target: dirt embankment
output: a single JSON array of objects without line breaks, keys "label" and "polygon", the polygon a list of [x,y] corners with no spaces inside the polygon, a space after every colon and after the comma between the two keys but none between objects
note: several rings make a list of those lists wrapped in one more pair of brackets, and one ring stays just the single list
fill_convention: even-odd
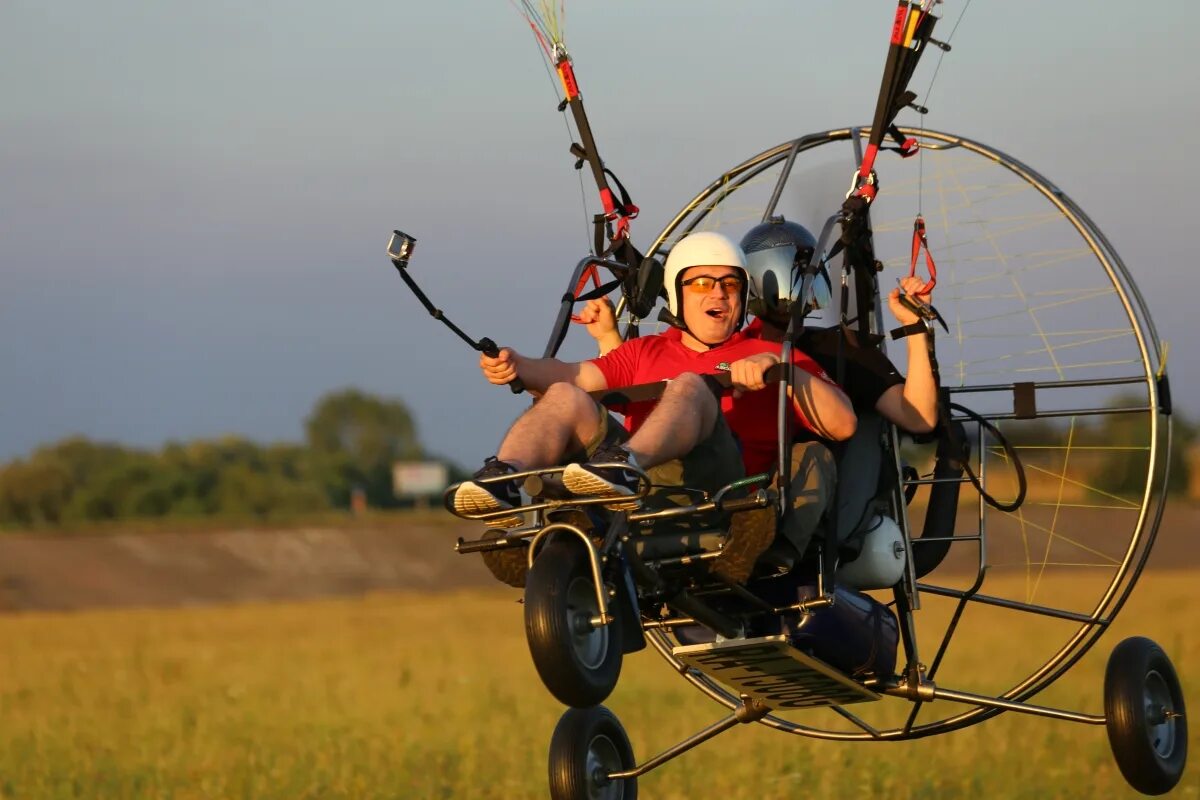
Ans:
[{"label": "dirt embankment", "polygon": [[287,529],[81,534],[19,533],[0,535],[0,611],[136,606],[155,606],[294,599],[361,593],[383,589],[439,590],[494,582],[478,556],[459,556],[452,548],[457,537],[478,538],[480,526],[432,521],[409,521],[399,518],[381,524]]},{"label": "dirt embankment", "polygon": [[[473,586],[499,587],[476,555],[459,556],[452,548],[457,537],[475,539],[483,528],[446,517],[397,517],[376,523],[267,530],[239,529],[217,531],[80,534],[17,533],[0,535],[0,612],[130,606],[167,606],[269,600],[290,600],[390,590],[432,591]],[[1186,568],[1200,565],[1200,507],[1174,506],[1167,509],[1150,562],[1150,568]],[[1099,511],[1093,524],[1105,524]]]}]

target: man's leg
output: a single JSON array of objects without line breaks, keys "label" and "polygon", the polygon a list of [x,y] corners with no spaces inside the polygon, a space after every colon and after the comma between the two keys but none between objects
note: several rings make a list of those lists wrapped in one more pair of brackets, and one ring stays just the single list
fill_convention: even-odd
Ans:
[{"label": "man's leg", "polygon": [[[566,452],[583,447],[598,435],[602,423],[600,411],[591,396],[572,384],[558,383],[548,388],[541,398],[514,423],[506,434],[495,457],[489,458],[472,479],[461,484],[454,497],[454,509],[460,513],[483,513],[513,508],[520,504],[519,488],[513,480],[479,484],[479,480],[557,464]],[[520,513],[487,521],[489,525],[503,527],[519,525],[523,519]]]},{"label": "man's leg", "polygon": [[639,466],[648,469],[662,463],[683,457],[712,433],[720,408],[715,396],[706,381],[696,373],[686,373],[669,382],[658,405],[624,447],[634,455]]},{"label": "man's leg", "polygon": [[639,477],[632,471],[617,468],[594,466],[603,463],[626,464],[645,470],[683,457],[712,434],[721,412],[715,396],[703,378],[693,373],[686,373],[671,381],[654,410],[635,434],[620,447],[602,448],[595,453],[588,464],[571,464],[564,470],[563,481],[568,490],[579,495],[620,498],[636,494]]},{"label": "man's leg", "polygon": [[792,475],[789,487],[790,507],[784,516],[781,525],[782,532],[802,555],[805,551],[824,514],[830,506],[836,479],[836,467],[832,454],[824,444],[816,441],[794,444],[792,448],[791,461]]},{"label": "man's leg", "polygon": [[572,384],[558,383],[551,385],[539,400],[515,421],[504,438],[497,452],[497,459],[511,465],[517,471],[557,465],[565,453],[585,447],[599,432],[601,424],[601,413],[591,395]]}]

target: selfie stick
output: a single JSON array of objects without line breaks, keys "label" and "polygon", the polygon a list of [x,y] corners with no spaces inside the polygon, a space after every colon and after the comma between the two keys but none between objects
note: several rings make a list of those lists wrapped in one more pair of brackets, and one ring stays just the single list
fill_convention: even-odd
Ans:
[{"label": "selfie stick", "polygon": [[[442,322],[459,337],[474,349],[491,358],[499,357],[499,349],[493,340],[485,336],[477,341],[473,339],[447,318],[441,310],[435,307],[408,272],[407,267],[417,239],[395,229],[388,247],[388,254],[401,277],[433,318]],[[507,384],[515,395],[523,392],[525,388],[519,376]]]}]

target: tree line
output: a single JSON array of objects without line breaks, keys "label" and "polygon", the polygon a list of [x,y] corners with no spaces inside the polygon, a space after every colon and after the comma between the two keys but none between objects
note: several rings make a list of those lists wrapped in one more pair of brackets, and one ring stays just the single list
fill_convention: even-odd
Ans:
[{"label": "tree line", "polygon": [[[156,450],[134,448],[75,436],[40,448],[27,457],[0,466],[0,527],[56,526],[115,520],[216,517],[269,519],[350,508],[353,493],[362,492],[371,508],[395,508],[403,503],[393,495],[392,464],[399,460],[433,460],[420,444],[412,417],[402,402],[347,388],[321,397],[306,420],[304,443],[262,444],[237,436],[168,444]],[[1101,424],[1070,424],[1050,419],[1028,421],[1005,427],[1006,436],[1017,448],[1067,446],[1099,448],[1100,456],[1089,465],[1089,484],[1102,491],[1120,495],[1140,494],[1148,464],[1146,420],[1140,415],[1112,415]],[[1175,414],[1169,492],[1180,493],[1188,487],[1187,449],[1197,438],[1196,426]],[[456,467],[449,465],[453,480],[463,477]],[[1113,405],[1135,405],[1134,398]]]},{"label": "tree line", "polygon": [[412,417],[402,402],[374,396],[355,389],[346,389],[322,396],[305,421],[305,443],[262,444],[237,436],[169,443],[156,450],[135,448],[74,436],[37,449],[29,456],[0,466],[0,525],[28,527],[53,526],[112,520],[207,517],[268,518],[300,515],[350,507],[352,494],[360,490],[371,507],[388,508],[402,504],[392,493],[392,463],[398,460],[434,460],[421,447]]}]

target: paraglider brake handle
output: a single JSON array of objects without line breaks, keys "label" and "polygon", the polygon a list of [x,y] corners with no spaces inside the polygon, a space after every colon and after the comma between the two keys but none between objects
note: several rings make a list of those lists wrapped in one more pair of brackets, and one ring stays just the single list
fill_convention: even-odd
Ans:
[{"label": "paraglider brake handle", "polygon": [[[434,306],[412,277],[407,268],[417,239],[395,229],[388,246],[388,255],[403,280],[432,317],[442,322],[454,333],[474,349],[491,358],[499,356],[499,349],[493,340],[485,336],[477,341],[473,339],[447,318],[442,311]],[[521,393],[526,389],[519,377],[507,384],[514,395]]]},{"label": "paraglider brake handle", "polygon": [[[919,317],[920,321],[914,324],[927,328],[936,320],[948,334],[948,326],[944,319],[933,305],[922,300],[919,296],[907,293],[902,289],[898,299],[903,305]],[[897,331],[906,330],[908,326],[904,329],[897,329]],[[893,331],[893,338],[900,338],[895,335]]]}]

